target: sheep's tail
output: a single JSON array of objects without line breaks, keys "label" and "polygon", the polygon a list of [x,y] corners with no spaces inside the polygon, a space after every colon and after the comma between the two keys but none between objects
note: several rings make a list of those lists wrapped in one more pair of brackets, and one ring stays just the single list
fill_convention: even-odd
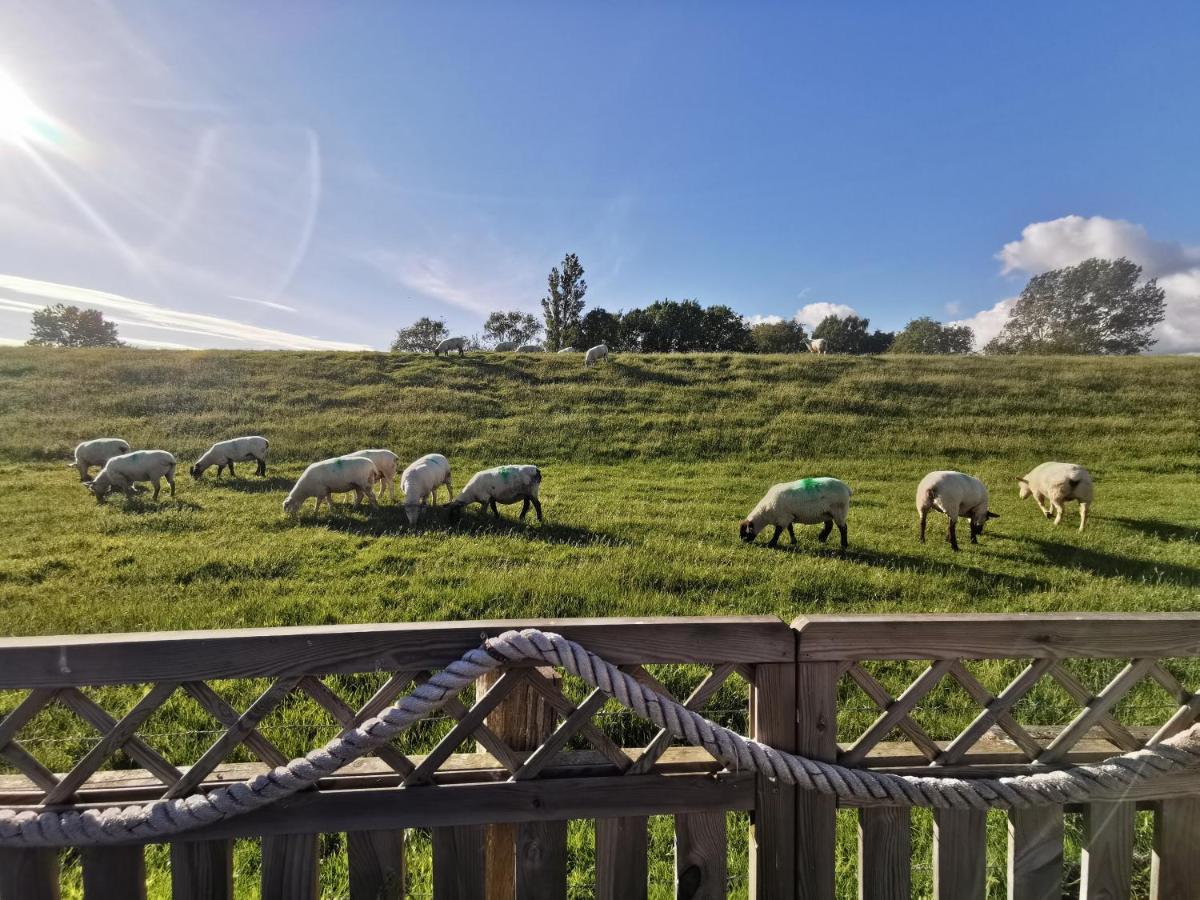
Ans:
[{"label": "sheep's tail", "polygon": [[542,475],[539,468],[535,466],[534,468],[535,470],[533,477],[533,484],[540,484],[542,479]]},{"label": "sheep's tail", "polygon": [[263,438],[265,446],[269,448],[270,447],[270,443],[269,439]]},{"label": "sheep's tail", "polygon": [[931,508],[934,504],[937,493],[935,487],[928,487],[925,491],[921,498],[920,507]]}]

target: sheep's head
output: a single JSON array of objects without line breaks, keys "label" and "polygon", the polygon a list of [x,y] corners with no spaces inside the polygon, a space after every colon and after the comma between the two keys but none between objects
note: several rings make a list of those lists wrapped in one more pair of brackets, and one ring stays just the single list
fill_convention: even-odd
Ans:
[{"label": "sheep's head", "polygon": [[298,499],[294,495],[290,494],[282,503],[282,507],[285,514],[294,515],[297,511],[303,501]]},{"label": "sheep's head", "polygon": [[410,525],[416,525],[418,521],[422,506],[420,502],[411,502],[405,501],[404,506],[405,514]]},{"label": "sheep's head", "polygon": [[971,521],[971,530],[974,535],[979,535],[983,533],[987,520],[995,518],[999,518],[999,515],[989,510],[985,510],[984,514],[980,518],[973,517]]},{"label": "sheep's head", "polygon": [[743,541],[747,543],[753,542],[757,533],[757,529],[755,524],[752,519],[747,518],[740,523],[740,536]]},{"label": "sheep's head", "polygon": [[1026,478],[1018,478],[1019,488],[1019,495],[1020,499],[1025,499],[1032,493],[1032,491]]},{"label": "sheep's head", "polygon": [[195,463],[189,470],[191,475],[195,480],[200,480],[207,467],[203,466],[199,463]]},{"label": "sheep's head", "polygon": [[447,520],[450,522],[457,522],[461,517],[463,508],[467,505],[465,502],[456,499],[448,502],[445,506],[447,513]]},{"label": "sheep's head", "polygon": [[103,503],[107,494],[112,490],[112,486],[108,478],[101,472],[94,481],[87,482],[83,482],[83,486],[91,492],[95,497],[98,503]]}]

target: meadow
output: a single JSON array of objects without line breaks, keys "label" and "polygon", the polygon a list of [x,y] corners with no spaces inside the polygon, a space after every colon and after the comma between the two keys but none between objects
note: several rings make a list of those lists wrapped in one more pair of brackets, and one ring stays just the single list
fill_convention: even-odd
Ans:
[{"label": "meadow", "polygon": [[[1200,358],[997,358],[756,356],[735,354],[625,355],[587,371],[577,355],[474,354],[452,358],[364,353],[73,351],[0,348],[0,488],[6,501],[0,561],[0,629],[8,635],[472,618],[737,614],[797,615],[817,612],[1180,611],[1196,609],[1200,572]],[[473,471],[505,462],[540,465],[545,525],[519,523],[511,506],[499,522],[471,510],[454,526],[435,515],[410,528],[398,506],[286,517],[279,504],[308,462],[365,447],[389,447],[405,461],[435,450],[449,456],[459,487]],[[838,476],[852,486],[849,553],[815,542],[816,528],[798,528],[796,546],[740,543],[737,524],[772,483],[812,475]],[[79,439],[121,436],[137,447],[169,449],[180,461],[177,496],[97,504],[65,464]],[[954,554],[944,539],[944,519],[932,518],[929,544],[917,543],[914,491],[923,473],[946,467],[983,477],[998,513],[979,543]],[[1050,459],[1078,462],[1092,470],[1097,494],[1088,531],[1080,535],[1074,505],[1057,529],[1017,495],[1017,476]],[[272,440],[268,475],[191,479],[186,469],[212,441],[250,432]],[[573,853],[584,860],[586,840],[573,828]],[[300,734],[286,747],[307,750],[312,735]],[[415,885],[420,883],[419,842],[413,856]]]}]

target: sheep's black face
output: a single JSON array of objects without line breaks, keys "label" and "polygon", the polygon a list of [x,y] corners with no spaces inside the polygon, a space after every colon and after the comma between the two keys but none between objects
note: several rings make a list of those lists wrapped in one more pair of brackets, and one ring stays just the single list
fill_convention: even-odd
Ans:
[{"label": "sheep's black face", "polygon": [[202,477],[203,471],[198,464],[191,466],[190,473],[194,480],[198,480]]},{"label": "sheep's black face", "polygon": [[753,522],[749,520],[744,520],[740,525],[740,534],[741,540],[747,543],[753,542],[756,536],[756,532]]},{"label": "sheep's black face", "polygon": [[445,505],[447,521],[453,523],[458,521],[461,517],[464,504],[459,503],[455,501],[451,501]]}]

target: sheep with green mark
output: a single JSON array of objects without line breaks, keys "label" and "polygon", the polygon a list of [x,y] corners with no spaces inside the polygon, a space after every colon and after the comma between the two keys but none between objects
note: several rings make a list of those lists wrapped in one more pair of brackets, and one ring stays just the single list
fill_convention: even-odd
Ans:
[{"label": "sheep with green mark", "polygon": [[309,498],[315,498],[317,514],[323,501],[332,508],[331,494],[353,491],[356,495],[355,508],[360,506],[364,496],[372,507],[377,506],[372,488],[379,479],[379,473],[373,461],[364,457],[340,457],[316,462],[306,468],[283,503],[284,513],[295,515]]},{"label": "sheep with green mark", "polygon": [[478,472],[469,480],[463,490],[447,506],[452,520],[458,518],[463,508],[472,503],[479,503],[483,510],[490,508],[496,518],[500,517],[497,504],[512,504],[522,500],[523,505],[520,517],[523,521],[531,506],[535,510],[539,523],[544,521],[539,495],[542,474],[536,465],[506,465]]},{"label": "sheep with green mark", "polygon": [[383,449],[365,449],[345,455],[349,457],[358,457],[370,459],[375,465],[379,475],[379,499],[382,500],[385,492],[390,492],[390,496],[393,503],[395,502],[395,479],[399,456],[389,450]]},{"label": "sheep with green mark", "polygon": [[847,522],[851,490],[843,481],[828,477],[816,477],[773,485],[740,525],[741,540],[750,543],[768,524],[775,527],[767,546],[775,547],[783,530],[787,530],[791,543],[795,544],[794,524],[824,525],[817,539],[822,542],[826,541],[835,525],[839,529],[841,554],[844,556],[848,541]]}]

